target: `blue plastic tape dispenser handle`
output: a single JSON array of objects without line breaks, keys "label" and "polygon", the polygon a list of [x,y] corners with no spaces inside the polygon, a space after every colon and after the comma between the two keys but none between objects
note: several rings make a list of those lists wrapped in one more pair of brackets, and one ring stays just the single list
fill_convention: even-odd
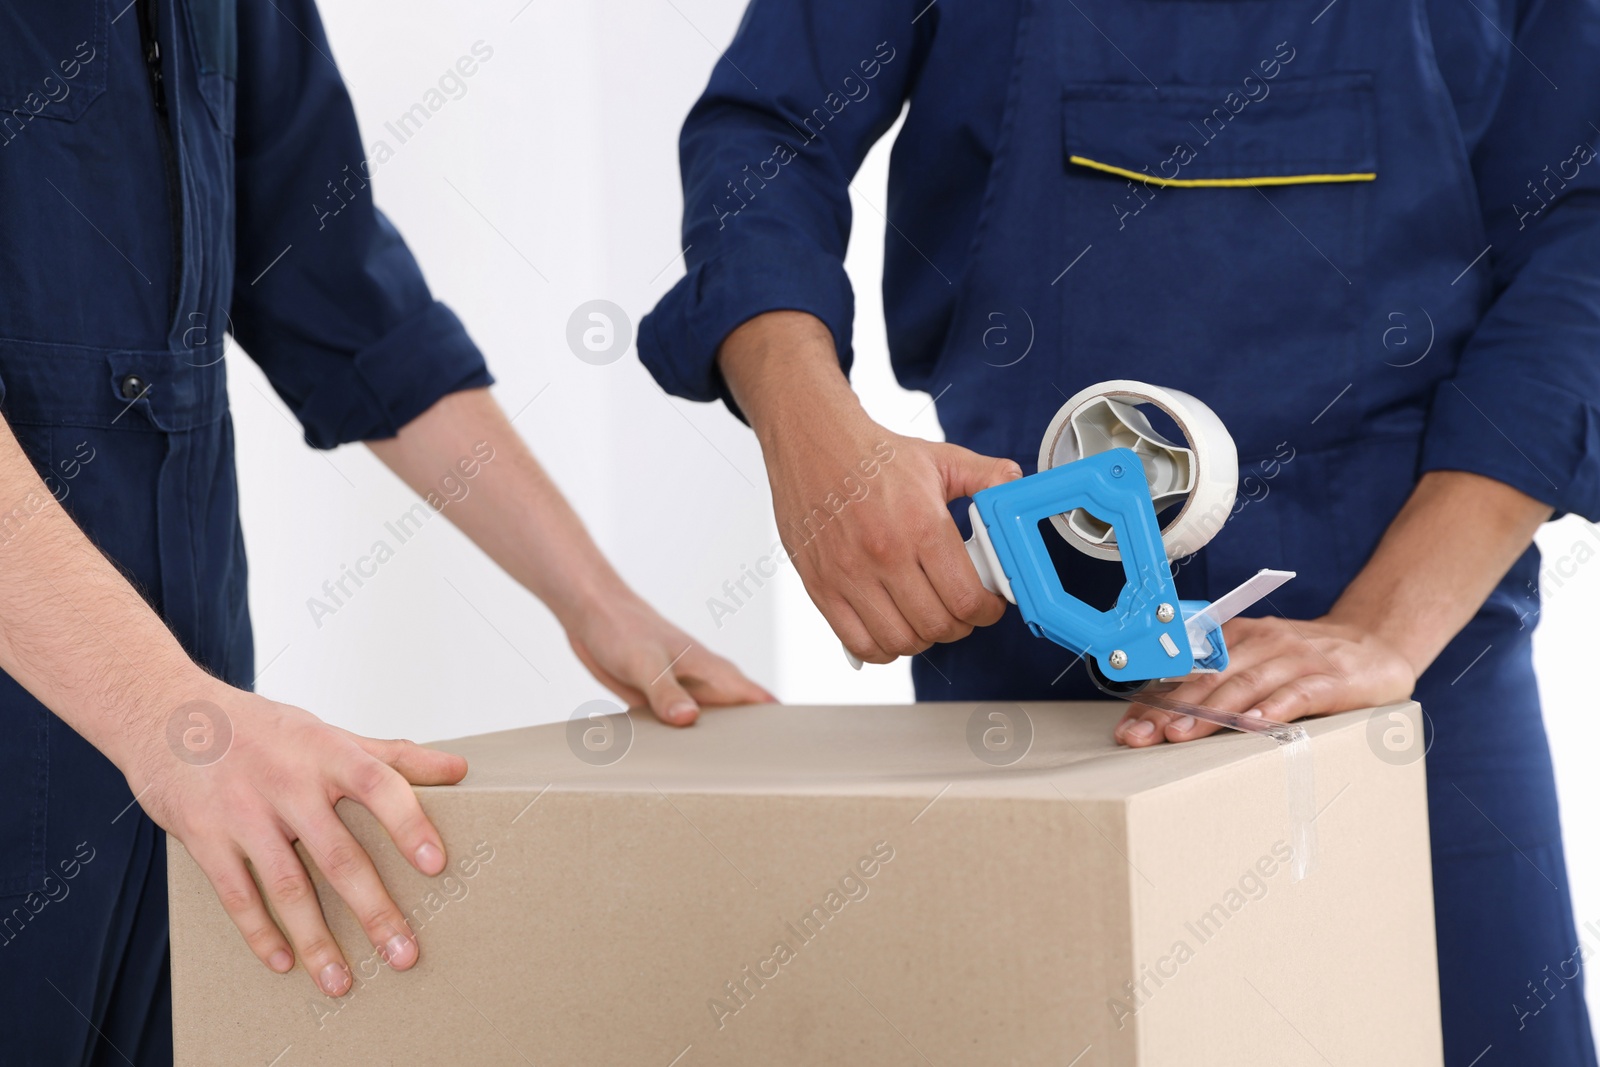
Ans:
[{"label": "blue plastic tape dispenser handle", "polygon": [[[1143,467],[1135,452],[1119,447],[979,492],[972,498],[1022,616],[1032,632],[1093,660],[1104,680],[1133,688],[1151,679],[1187,675],[1196,665],[1184,619],[1205,607],[1205,602],[1179,602]],[[1044,541],[1040,521],[1081,507],[1113,527],[1127,582],[1110,611],[1099,611],[1066,592]],[[1212,633],[1212,651],[1203,665],[1217,670],[1227,662],[1219,630]]]}]

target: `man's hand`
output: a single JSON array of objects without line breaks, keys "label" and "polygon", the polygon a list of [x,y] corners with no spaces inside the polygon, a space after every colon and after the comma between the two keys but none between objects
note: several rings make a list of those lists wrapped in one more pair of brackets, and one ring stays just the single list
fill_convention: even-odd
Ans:
[{"label": "man's hand", "polygon": [[1018,465],[952,446],[891,434],[862,414],[841,411],[811,419],[807,428],[774,437],[765,451],[779,533],[809,594],[846,647],[864,661],[880,663],[921,652],[937,642],[953,642],[1001,618],[1006,602],[983,587],[945,504],[1021,475]]},{"label": "man's hand", "polygon": [[[425,874],[438,874],[446,865],[441,837],[422,812],[408,784],[449,784],[466,773],[463,759],[400,742],[373,741],[326,725],[308,713],[228,686],[200,670],[118,569],[92,545],[48,490],[0,419],[0,500],[18,501],[30,518],[0,542],[0,667],[110,759],[126,777],[135,800],[192,852],[258,957],[279,973],[292,969],[295,951],[323,992],[338,996],[350,988],[350,972],[325,924],[293,842],[303,841],[392,968],[407,969],[419,958],[417,944],[370,862],[333,810],[339,798],[349,797],[372,811],[410,862]],[[250,867],[284,923],[283,931],[268,917]],[[204,741],[198,752],[187,743],[191,735]]]},{"label": "man's hand", "polygon": [[684,727],[696,721],[701,705],[726,705],[777,702],[774,696],[742,674],[734,665],[694,642],[687,634],[663,618],[639,597],[629,595],[578,618],[568,632],[569,641],[584,666],[606,687],[633,707],[650,707],[663,722]]},{"label": "man's hand", "polygon": [[[1420,675],[1476,612],[1530,542],[1539,525],[1551,516],[1551,507],[1495,480],[1464,472],[1434,471],[1423,476],[1369,561],[1326,616],[1316,620],[1236,619],[1223,626],[1230,657],[1229,669],[1217,675],[1193,675],[1167,697],[1284,722],[1408,699]],[[1117,740],[1135,747],[1207,736],[1217,726],[1135,704],[1115,729]]]},{"label": "man's hand", "polygon": [[[1363,628],[1326,617],[1314,620],[1296,621],[1270,617],[1234,619],[1223,626],[1231,663],[1223,673],[1196,675],[1162,696],[1171,700],[1205,705],[1226,711],[1259,715],[1277,722],[1398,702],[1410,698],[1417,676],[1411,664],[1388,643]],[[1204,737],[1222,728],[1207,721],[1134,704],[1115,730],[1117,739],[1133,747]]]},{"label": "man's hand", "polygon": [[[129,782],[146,813],[181,841],[213,885],[225,909],[259,960],[278,973],[289,972],[297,956],[322,993],[340,997],[352,987],[352,971],[327,927],[312,882],[293,845],[300,842],[363,927],[378,956],[396,971],[415,965],[420,949],[402,911],[391,898],[369,857],[335,812],[335,803],[347,796],[372,811],[406,859],[426,876],[438,875],[447,865],[442,838],[422,810],[410,786],[458,783],[467,771],[464,758],[420,747],[408,741],[377,741],[327,725],[306,711],[212,682],[205,697],[173,710],[197,727],[232,739],[215,761],[188,759],[168,748],[159,722],[143,736],[162,739],[133,759]],[[283,927],[274,921],[265,904],[270,903]]]},{"label": "man's hand", "polygon": [[547,605],[562,624],[579,659],[601,683],[635,707],[649,706],[661,720],[678,726],[694,723],[701,704],[773,703],[774,697],[727,661],[694,644],[691,638],[661,617],[631,589],[606,560],[563,495],[526,446],[486,388],[448,394],[400,430],[397,438],[367,442],[372,451],[411,487],[443,508],[446,516],[515,579]]},{"label": "man's hand", "polygon": [[863,660],[882,663],[966,636],[974,627],[992,624],[1002,616],[1006,602],[983,588],[945,504],[1022,475],[1013,461],[983,456],[963,448],[890,434],[866,415],[840,369],[831,336],[818,319],[798,312],[771,312],[746,322],[725,340],[718,360],[736,398],[761,440],[780,534],[811,597],[847,648]]}]

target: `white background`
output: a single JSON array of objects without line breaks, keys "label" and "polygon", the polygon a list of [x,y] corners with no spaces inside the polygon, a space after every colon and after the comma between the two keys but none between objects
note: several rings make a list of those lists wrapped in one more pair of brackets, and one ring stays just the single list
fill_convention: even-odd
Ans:
[{"label": "white background", "polygon": [[[324,0],[332,51],[351,87],[367,145],[384,138],[396,154],[375,171],[376,200],[409,239],[437,296],[458,311],[487,355],[502,403],[628,579],[664,612],[790,702],[893,702],[912,698],[905,664],[852,673],[790,568],[717,627],[706,602],[777,541],[761,459],[752,435],[721,408],[667,399],[631,354],[608,367],[583,364],[565,345],[567,318],[580,303],[604,297],[639,318],[682,273],[676,143],[679,126],[740,18],[742,0],[626,0],[573,4],[513,0],[459,5],[415,0]],[[315,623],[306,602],[372,546],[414,498],[361,446],[315,454],[254,366],[236,352],[229,356],[261,691],[368,735],[439,738],[562,719],[585,700],[608,694],[577,663],[552,617],[442,519],[432,520],[339,610]],[[1536,650],[1564,809],[1578,922],[1600,922],[1600,848],[1587,833],[1600,793],[1586,759],[1600,735],[1586,665],[1595,662],[1600,569],[1590,560],[1547,592]],[[937,438],[940,428],[924,394],[901,391],[889,375],[879,288],[888,138],[870,156],[853,191],[857,222],[847,265],[857,288],[856,383],[872,413],[894,430]],[[453,98],[402,146],[383,129],[416,103],[479,40],[494,52]],[[1552,561],[1596,533],[1570,517],[1539,535]],[[1590,983],[1591,1004],[1600,1005],[1600,983]]]}]

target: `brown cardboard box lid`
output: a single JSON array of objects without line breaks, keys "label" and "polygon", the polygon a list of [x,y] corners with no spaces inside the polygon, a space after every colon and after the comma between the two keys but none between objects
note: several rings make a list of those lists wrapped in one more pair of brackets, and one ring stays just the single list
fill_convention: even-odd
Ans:
[{"label": "brown cardboard box lid", "polygon": [[[470,773],[456,790],[538,790],[548,785],[594,790],[829,795],[926,796],[946,785],[960,784],[964,796],[1039,797],[1057,791],[1076,799],[1121,799],[1250,761],[1272,759],[1281,747],[1271,738],[1226,731],[1199,741],[1132,750],[1115,742],[1111,731],[1128,705],[1112,701],[1095,703],[923,703],[906,706],[774,706],[707,710],[692,728],[672,728],[643,712],[472,736],[434,743],[469,758]],[[1358,727],[1372,711],[1303,722],[1312,737]],[[594,766],[575,758],[589,729],[596,748]]]}]

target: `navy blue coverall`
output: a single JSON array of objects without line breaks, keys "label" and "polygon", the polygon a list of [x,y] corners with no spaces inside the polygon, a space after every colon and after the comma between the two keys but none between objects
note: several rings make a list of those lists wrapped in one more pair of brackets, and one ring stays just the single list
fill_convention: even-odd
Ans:
[{"label": "navy blue coverall", "polygon": [[[852,293],[842,265],[852,220],[849,184],[869,147],[905,113],[890,162],[883,291],[893,369],[904,386],[932,392],[948,440],[1034,469],[1041,434],[1063,399],[1099,379],[1132,378],[1188,391],[1214,407],[1239,443],[1242,497],[1225,529],[1176,575],[1181,596],[1214,598],[1263,565],[1300,571],[1273,602],[1289,618],[1321,616],[1363,565],[1422,473],[1447,468],[1493,477],[1561,510],[1600,520],[1600,4],[1592,0],[1207,0],[755,0],[681,133],[687,273],[640,326],[640,357],[671,393],[731,403],[714,354],[732,328],[769,309],[809,311],[829,326],[846,368],[851,360]],[[1551,768],[1529,649],[1541,560],[1530,548],[1415,691],[1432,722],[1428,782],[1447,1063],[1464,1067],[1593,1065]],[[1062,699],[1094,696],[1065,651],[1028,635],[1014,611],[998,624],[916,658],[912,668],[920,699]],[[1067,584],[1091,602],[1112,600],[1122,572],[1075,556],[1060,561]]]},{"label": "navy blue coverall", "polygon": [[[355,118],[312,0],[53,0],[0,6],[0,411],[62,505],[153,605],[198,662],[231,684],[249,688],[253,675],[246,574],[222,354],[224,333],[235,334],[319,447],[392,435],[444,393],[490,382],[483,359],[452,313],[432,299],[415,262],[391,224],[374,208]],[[171,1045],[164,834],[141,812],[118,769],[8,677],[0,674],[0,1064],[170,1063]],[[7,542],[24,534],[28,509],[0,500],[0,567]]]}]

